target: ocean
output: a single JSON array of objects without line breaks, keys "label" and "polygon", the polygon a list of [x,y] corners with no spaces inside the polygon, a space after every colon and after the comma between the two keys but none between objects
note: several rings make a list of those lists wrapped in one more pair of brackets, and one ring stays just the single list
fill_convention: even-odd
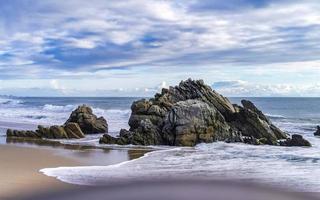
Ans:
[{"label": "ocean", "polygon": [[[65,167],[43,169],[40,171],[49,176],[53,176],[65,182],[83,185],[105,184],[113,182],[139,178],[194,177],[226,179],[233,179],[259,182],[264,184],[282,187],[294,190],[316,192],[320,191],[320,182],[318,178],[320,174],[320,138],[313,136],[316,126],[320,124],[320,98],[229,98],[234,103],[240,104],[241,99],[249,99],[269,117],[273,123],[283,130],[291,134],[297,133],[302,135],[314,145],[310,148],[302,147],[256,146],[243,144],[229,144],[221,142],[209,144],[200,144],[193,148],[187,147],[149,147],[155,150],[138,159],[124,162],[119,164],[107,166]],[[0,97],[0,143],[6,143],[5,132],[7,128],[23,129],[27,128],[32,129],[38,124],[48,125],[57,124],[63,124],[69,116],[72,110],[82,103],[92,106],[95,114],[107,118],[111,135],[116,135],[121,128],[128,128],[128,120],[130,116],[130,107],[132,102],[141,98],[78,98],[74,97],[66,98]],[[99,146],[98,140],[101,135],[94,135],[78,140],[61,140],[62,143],[72,143]]]}]

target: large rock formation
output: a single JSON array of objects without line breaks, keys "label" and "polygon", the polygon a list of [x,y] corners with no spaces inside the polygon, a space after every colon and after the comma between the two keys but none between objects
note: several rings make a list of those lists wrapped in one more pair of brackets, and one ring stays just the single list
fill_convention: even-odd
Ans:
[{"label": "large rock formation", "polygon": [[79,124],[79,125],[81,129],[85,134],[89,134],[104,133],[108,132],[108,126],[107,122],[103,117],[99,117],[99,118],[95,115],[93,113],[92,109],[86,105],[82,105],[72,112],[69,118],[66,122],[65,124],[67,124],[71,122]]},{"label": "large rock formation", "polygon": [[281,144],[289,146],[291,139],[283,132],[271,123],[267,117],[251,102],[244,100],[242,101],[243,107],[236,105],[232,105],[230,101],[226,98],[214,91],[201,80],[196,81],[189,79],[187,81],[183,81],[177,86],[162,90],[161,94],[156,93],[155,97],[149,100],[142,99],[133,103],[131,107],[132,113],[129,122],[130,130],[121,129],[119,137],[113,137],[107,134],[100,139],[100,143],[112,144],[161,145],[184,146],[193,146],[199,143],[203,142],[207,143],[216,141],[237,142],[241,142],[253,144],[259,144],[280,145],[280,140],[284,140],[289,142]]},{"label": "large rock formation", "polygon": [[69,118],[65,123],[65,124],[60,126],[56,125],[48,127],[44,127],[40,125],[36,131],[27,130],[29,131],[19,130],[15,130],[7,129],[7,137],[35,138],[61,139],[75,139],[84,138],[85,134],[98,133],[106,133],[108,130],[108,126],[106,121],[103,117],[97,118],[97,116],[93,114],[92,109],[85,105],[81,105],[77,109],[73,111]]}]

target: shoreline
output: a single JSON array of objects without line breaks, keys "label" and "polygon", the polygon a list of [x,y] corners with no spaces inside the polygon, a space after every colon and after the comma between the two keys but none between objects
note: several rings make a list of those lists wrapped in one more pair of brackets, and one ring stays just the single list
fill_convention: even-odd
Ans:
[{"label": "shoreline", "polygon": [[70,144],[66,149],[63,146],[35,145],[26,144],[22,145],[15,143],[13,144],[0,144],[0,159],[2,164],[0,166],[0,198],[5,200],[16,199],[30,195],[49,192],[77,189],[86,186],[83,186],[67,183],[41,173],[40,170],[46,168],[66,167],[89,166],[97,165],[106,166],[111,165],[134,159],[140,157],[146,153],[142,150],[132,150],[100,149],[81,148],[80,146],[75,145],[74,149]]}]

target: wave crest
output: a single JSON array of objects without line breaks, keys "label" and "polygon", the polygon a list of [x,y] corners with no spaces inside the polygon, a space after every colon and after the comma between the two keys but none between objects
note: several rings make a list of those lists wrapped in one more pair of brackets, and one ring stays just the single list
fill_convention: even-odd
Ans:
[{"label": "wave crest", "polygon": [[268,114],[265,114],[267,117],[277,119],[285,119],[286,117],[282,115],[270,114],[266,113]]},{"label": "wave crest", "polygon": [[76,108],[76,106],[74,105],[67,105],[63,106],[50,104],[46,104],[43,106],[43,110],[45,111],[60,112],[66,112],[70,111],[70,112]]},{"label": "wave crest", "polygon": [[16,99],[4,98],[0,98],[0,105],[9,106],[15,106],[25,103],[21,100]]}]

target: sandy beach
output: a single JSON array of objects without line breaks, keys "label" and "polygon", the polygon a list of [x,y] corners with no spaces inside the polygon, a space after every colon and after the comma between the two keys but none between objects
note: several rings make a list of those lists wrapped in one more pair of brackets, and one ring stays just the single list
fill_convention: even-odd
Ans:
[{"label": "sandy beach", "polygon": [[53,150],[45,149],[40,149],[25,147],[19,147],[11,145],[0,145],[0,158],[1,162],[0,169],[0,199],[13,199],[34,193],[38,193],[45,192],[49,190],[57,190],[73,188],[78,186],[67,184],[39,173],[39,170],[46,167],[73,166],[81,165],[81,163],[65,157],[54,154]]},{"label": "sandy beach", "polygon": [[121,162],[141,156],[145,152],[139,151],[89,149],[69,146],[67,148],[52,146],[35,146],[27,145],[23,146],[16,144],[6,144],[4,145],[0,145],[0,158],[1,162],[0,169],[0,199],[2,200],[15,199],[26,196],[47,192],[58,191],[68,189],[75,189],[82,186],[73,185],[61,182],[55,178],[49,177],[39,172],[40,169],[57,167],[62,166],[77,166],[100,165],[108,165]]}]

